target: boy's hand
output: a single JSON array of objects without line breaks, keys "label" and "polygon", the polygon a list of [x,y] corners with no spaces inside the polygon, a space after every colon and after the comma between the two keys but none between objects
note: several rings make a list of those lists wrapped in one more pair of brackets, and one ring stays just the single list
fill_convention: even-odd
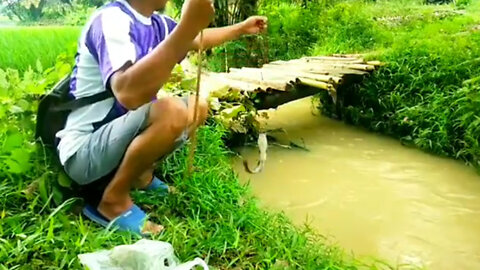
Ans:
[{"label": "boy's hand", "polygon": [[214,17],[215,11],[214,6],[212,0],[186,0],[183,5],[182,10],[181,21],[187,26],[192,29],[196,30],[197,33],[206,28],[210,24]]},{"label": "boy's hand", "polygon": [[262,16],[252,16],[247,19],[241,23],[241,30],[243,34],[259,34],[265,31],[266,31],[267,27],[268,27],[267,22],[267,18]]}]

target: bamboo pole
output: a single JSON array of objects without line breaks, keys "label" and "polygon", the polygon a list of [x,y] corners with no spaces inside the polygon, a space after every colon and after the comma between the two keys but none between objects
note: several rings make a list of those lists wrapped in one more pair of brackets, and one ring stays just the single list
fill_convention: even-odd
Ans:
[{"label": "bamboo pole", "polygon": [[203,29],[200,33],[200,39],[198,53],[198,60],[197,79],[196,92],[194,108],[193,125],[193,130],[191,138],[191,142],[187,164],[187,172],[188,176],[192,175],[194,168],[193,169],[194,157],[197,145],[197,135],[196,137],[197,130],[198,114],[199,104],[200,88],[201,82],[202,64],[203,42]]},{"label": "bamboo pole", "polygon": [[323,82],[317,81],[307,78],[298,78],[298,83],[303,85],[310,86],[316,88],[325,90],[330,91],[336,91],[335,87],[331,84],[330,84]]},{"label": "bamboo pole", "polygon": [[266,66],[262,68],[265,69],[270,70],[283,74],[293,75],[296,77],[304,77],[314,79],[314,80],[326,82],[332,84],[337,84],[335,85],[341,84],[343,81],[342,77],[329,75],[319,74],[314,73],[298,68],[293,68],[285,66],[285,67],[281,66],[273,65],[271,66]]},{"label": "bamboo pole", "polygon": [[368,66],[369,65],[376,66],[383,66],[384,64],[382,62],[378,61],[367,61]]}]

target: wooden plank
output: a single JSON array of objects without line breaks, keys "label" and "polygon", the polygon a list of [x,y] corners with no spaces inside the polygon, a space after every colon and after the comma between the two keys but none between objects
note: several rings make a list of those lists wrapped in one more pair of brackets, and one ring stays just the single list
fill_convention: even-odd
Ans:
[{"label": "wooden plank", "polygon": [[[322,70],[326,71],[334,69],[334,70],[339,69],[343,69],[347,70],[347,69],[363,71],[371,71],[376,70],[374,66],[363,64],[338,63],[310,62],[301,62],[281,63],[279,62],[272,65],[280,66],[284,67],[286,66],[305,69],[306,68],[317,70]],[[263,67],[273,66],[268,64],[267,64]],[[351,71],[355,74],[356,72]],[[349,73],[344,73],[347,74]]]},{"label": "wooden plank", "polygon": [[258,91],[263,89],[258,85],[242,81],[232,80],[227,77],[228,73],[210,73],[205,75],[202,79],[202,84],[201,91],[209,93],[222,90],[226,87],[237,90],[249,92]]},{"label": "wooden plank", "polygon": [[289,84],[287,82],[283,81],[264,80],[260,80],[253,78],[247,74],[239,73],[229,73],[228,75],[228,79],[238,80],[258,85],[261,89],[266,90],[271,90],[286,91],[287,87]]},{"label": "wooden plank", "polygon": [[274,65],[270,66],[266,66],[262,69],[266,69],[273,70],[281,74],[289,75],[293,74],[296,78],[300,77],[304,77],[337,85],[342,83],[343,79],[339,76],[334,76],[314,73],[289,67],[290,66],[281,66]]},{"label": "wooden plank", "polygon": [[334,54],[331,56],[335,57],[344,58],[359,58],[363,56],[360,54]]},{"label": "wooden plank", "polygon": [[375,70],[375,67],[371,65],[359,64],[352,64],[348,65],[345,65],[345,67],[358,70],[367,71],[371,71]]},{"label": "wooden plank", "polygon": [[231,74],[236,74],[236,75],[240,74],[242,77],[245,76],[251,77],[253,79],[261,81],[276,81],[281,82],[279,81],[291,82],[295,82],[296,77],[291,74],[287,76],[281,73],[275,71],[275,72],[269,69],[249,68],[244,68],[246,67],[239,69],[234,68],[230,68]]},{"label": "wooden plank", "polygon": [[382,62],[378,61],[367,61],[368,66],[369,65],[376,66],[383,66],[384,64]]},{"label": "wooden plank", "polygon": [[354,62],[363,63],[365,62],[363,59],[354,57],[336,57],[323,56],[319,57],[304,57],[300,59],[304,59],[308,61],[315,61],[334,62]]},{"label": "wooden plank", "polygon": [[346,60],[342,61],[336,60],[325,60],[312,58],[308,58],[303,60],[306,62],[319,63],[327,65],[328,64],[365,64],[366,62],[362,59]]},{"label": "wooden plank", "polygon": [[[292,65],[288,66],[289,68],[302,71],[304,72],[308,72],[316,74],[330,75],[334,76],[341,77],[345,74],[360,75],[364,75],[368,74],[368,72],[337,66],[326,66],[320,65],[304,64],[302,65]],[[263,66],[265,67],[282,68],[283,66],[267,64]]]},{"label": "wooden plank", "polygon": [[331,91],[336,91],[335,87],[331,84],[314,80],[307,78],[299,78],[298,81],[299,84],[310,86],[315,88],[320,89]]}]

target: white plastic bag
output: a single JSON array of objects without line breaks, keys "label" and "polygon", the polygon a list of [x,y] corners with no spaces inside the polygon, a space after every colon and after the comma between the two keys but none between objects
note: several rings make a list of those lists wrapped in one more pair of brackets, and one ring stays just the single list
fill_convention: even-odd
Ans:
[{"label": "white plastic bag", "polygon": [[174,254],[174,250],[171,244],[165,242],[143,239],[132,245],[123,245],[115,247],[109,251],[101,251],[85,254],[81,254],[78,256],[81,263],[91,270],[150,270],[190,270],[197,266],[201,266],[205,270],[209,269],[207,265],[203,260],[198,258],[190,262],[179,265],[179,261]]}]

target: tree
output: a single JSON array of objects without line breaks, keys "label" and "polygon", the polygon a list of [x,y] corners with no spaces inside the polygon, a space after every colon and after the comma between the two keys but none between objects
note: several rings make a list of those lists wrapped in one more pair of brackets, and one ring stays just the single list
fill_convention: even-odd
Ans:
[{"label": "tree", "polygon": [[[216,12],[215,19],[212,26],[219,27],[229,25],[242,21],[255,12],[258,0],[215,0],[214,4]],[[177,9],[181,9],[184,0],[172,0]]]},{"label": "tree", "polygon": [[21,21],[36,21],[40,19],[43,14],[43,10],[47,4],[47,0],[1,0],[2,5],[4,5],[4,13],[11,19],[17,18]]}]

